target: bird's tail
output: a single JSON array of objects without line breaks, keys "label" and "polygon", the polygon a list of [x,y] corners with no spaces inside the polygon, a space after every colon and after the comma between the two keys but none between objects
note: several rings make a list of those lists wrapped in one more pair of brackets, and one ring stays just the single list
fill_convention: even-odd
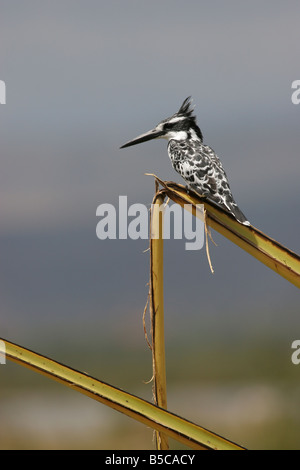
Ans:
[{"label": "bird's tail", "polygon": [[[204,195],[208,198],[207,199],[211,201],[227,211],[228,212],[240,223],[244,225],[250,226],[251,224],[243,213],[239,208],[232,196],[233,195],[230,195],[230,199],[228,198],[226,199],[210,195],[207,196],[203,193],[200,195]],[[195,190],[193,186],[189,186],[198,194],[200,194],[198,190]]]},{"label": "bird's tail", "polygon": [[251,224],[243,213],[239,208],[231,194],[230,200],[226,200],[222,200],[215,198],[209,197],[207,198],[211,200],[231,214],[238,222],[244,225],[250,226]]},{"label": "bird's tail", "polygon": [[234,201],[230,203],[230,207],[225,207],[235,218],[237,221],[244,225],[250,226],[250,222],[248,221],[246,217],[243,213],[239,208],[235,202]]}]

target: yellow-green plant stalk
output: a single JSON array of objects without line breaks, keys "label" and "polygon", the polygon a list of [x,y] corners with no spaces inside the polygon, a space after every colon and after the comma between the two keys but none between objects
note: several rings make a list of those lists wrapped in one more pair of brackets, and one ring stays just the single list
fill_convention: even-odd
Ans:
[{"label": "yellow-green plant stalk", "polygon": [[[162,181],[155,175],[151,175],[154,176],[164,189],[161,192],[177,203],[184,207],[185,204],[192,204],[196,207],[197,204],[203,204],[206,211],[206,223],[214,229],[280,275],[300,289],[300,256],[282,245],[253,226],[248,226],[241,224],[235,220],[225,211],[205,198],[198,195],[192,191],[188,192],[184,186],[171,182]],[[194,215],[199,216],[195,209]]]},{"label": "yellow-green plant stalk", "polygon": [[[155,404],[161,408],[167,409],[166,369],[165,358],[164,312],[163,259],[163,206],[164,198],[161,194],[156,194],[153,200],[151,212],[150,258],[150,302],[151,322],[152,344],[153,375],[154,387],[154,396]],[[167,450],[169,447],[167,435],[156,431],[156,445],[158,450]]]},{"label": "yellow-green plant stalk", "polygon": [[154,405],[144,400],[92,377],[82,372],[77,371],[60,363],[1,338],[0,339],[0,348],[6,359],[13,361],[34,371],[44,375],[69,387],[87,396],[129,416],[144,424],[177,440],[183,444],[195,449],[228,450],[244,450],[243,448],[210,431]]}]

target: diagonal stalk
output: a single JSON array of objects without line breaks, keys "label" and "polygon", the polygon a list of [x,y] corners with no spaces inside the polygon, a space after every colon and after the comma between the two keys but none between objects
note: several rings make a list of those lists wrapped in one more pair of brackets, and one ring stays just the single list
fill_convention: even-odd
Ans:
[{"label": "diagonal stalk", "polygon": [[197,204],[203,204],[206,211],[206,220],[208,225],[244,250],[291,283],[300,288],[300,256],[296,253],[290,250],[265,234],[253,226],[246,226],[241,224],[235,220],[224,210],[205,198],[200,196],[192,191],[187,192],[186,188],[181,185],[172,182],[160,180],[156,175],[151,174],[159,183],[164,189],[160,192],[164,192],[170,199],[184,207],[185,204],[193,204],[194,208]]},{"label": "diagonal stalk", "polygon": [[210,431],[167,411],[160,408],[144,400],[90,376],[85,373],[75,370],[51,359],[8,341],[0,337],[0,358],[4,355],[6,359],[10,360],[61,383],[66,386],[110,407],[156,430],[161,431],[169,436],[190,447],[196,449],[227,450],[244,450],[242,447]]}]

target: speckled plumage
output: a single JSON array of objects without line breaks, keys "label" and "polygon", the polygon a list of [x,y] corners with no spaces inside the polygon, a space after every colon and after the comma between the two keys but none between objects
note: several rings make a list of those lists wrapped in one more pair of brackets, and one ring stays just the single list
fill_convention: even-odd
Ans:
[{"label": "speckled plumage", "polygon": [[250,225],[246,218],[237,205],[233,197],[224,168],[216,154],[209,146],[203,144],[203,135],[196,123],[196,118],[193,114],[190,97],[183,102],[178,112],[169,118],[162,121],[152,130],[123,145],[121,148],[137,144],[155,138],[166,138],[169,140],[168,145],[168,153],[173,167],[183,178],[190,189],[212,201],[230,213],[239,222],[246,225]]},{"label": "speckled plumage", "polygon": [[178,141],[171,139],[168,145],[168,153],[173,167],[183,178],[190,188],[200,195],[205,196],[209,199],[228,211],[241,223],[247,223],[247,219],[238,207],[233,197],[228,181],[227,176],[221,162],[215,153],[209,146],[205,145],[199,140],[192,140]]}]

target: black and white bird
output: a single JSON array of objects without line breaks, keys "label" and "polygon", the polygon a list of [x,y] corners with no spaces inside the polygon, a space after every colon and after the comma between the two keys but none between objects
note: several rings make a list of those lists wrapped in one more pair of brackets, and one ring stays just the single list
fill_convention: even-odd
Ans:
[{"label": "black and white bird", "polygon": [[250,225],[248,220],[238,207],[233,197],[224,168],[216,154],[209,146],[203,144],[203,136],[201,131],[196,122],[196,117],[193,113],[193,109],[191,105],[191,97],[187,97],[178,111],[170,117],[161,121],[155,128],[124,144],[121,148],[132,146],[156,138],[163,138],[168,139],[168,154],[174,168],[183,178],[190,189],[212,201],[227,211],[240,223],[246,225]]}]

